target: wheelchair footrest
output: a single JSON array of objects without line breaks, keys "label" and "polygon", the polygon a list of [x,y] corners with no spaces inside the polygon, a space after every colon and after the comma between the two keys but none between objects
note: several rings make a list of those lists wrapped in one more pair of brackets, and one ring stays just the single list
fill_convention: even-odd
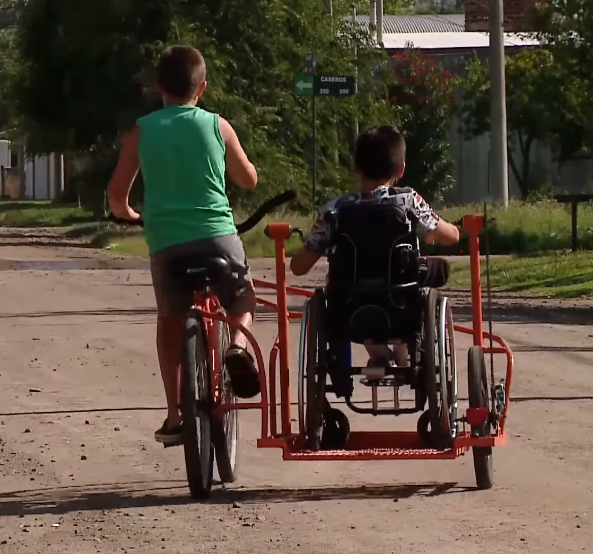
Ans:
[{"label": "wheelchair footrest", "polygon": [[366,386],[391,387],[398,386],[406,386],[415,384],[417,379],[418,372],[418,368],[409,366],[403,367],[392,367],[352,367],[349,373],[353,376],[362,376],[361,383]]}]

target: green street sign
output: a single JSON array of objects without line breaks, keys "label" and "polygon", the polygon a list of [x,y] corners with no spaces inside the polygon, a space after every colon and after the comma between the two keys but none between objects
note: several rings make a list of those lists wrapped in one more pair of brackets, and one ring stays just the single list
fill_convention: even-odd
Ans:
[{"label": "green street sign", "polygon": [[308,75],[302,74],[304,75],[296,75],[294,79],[294,94],[297,96],[313,96],[314,75]]},{"label": "green street sign", "polygon": [[356,81],[355,77],[345,76],[315,75],[313,88],[315,96],[336,97],[348,97],[356,94]]}]

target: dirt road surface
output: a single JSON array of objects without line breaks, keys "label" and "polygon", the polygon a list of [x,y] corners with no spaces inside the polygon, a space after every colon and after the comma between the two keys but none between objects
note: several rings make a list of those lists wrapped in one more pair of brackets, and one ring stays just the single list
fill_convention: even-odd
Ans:
[{"label": "dirt road surface", "polygon": [[[217,488],[208,504],[189,502],[181,449],[163,449],[153,441],[153,431],[162,423],[164,402],[154,346],[154,301],[145,262],[110,258],[88,249],[54,244],[49,247],[30,246],[45,237],[32,231],[26,240],[0,235],[0,391],[0,554],[106,553],[178,554],[208,552],[253,554],[263,552],[370,554],[397,553],[448,554],[473,551],[488,554],[592,552],[593,536],[593,352],[591,303],[564,304],[558,301],[498,296],[494,310],[495,330],[514,346],[517,366],[509,424],[509,445],[495,451],[495,489],[484,492],[476,491],[470,455],[453,462],[413,462],[317,463],[281,462],[280,451],[255,449],[259,423],[256,413],[242,414],[241,472],[239,482],[226,489]],[[355,429],[415,428],[415,418],[350,418]],[[274,338],[275,321],[271,314],[262,313],[254,331],[265,352]],[[462,381],[465,377],[467,339],[461,337],[457,349]],[[457,290],[458,320],[467,319],[467,296]],[[256,276],[270,275],[270,262],[253,263]]]}]

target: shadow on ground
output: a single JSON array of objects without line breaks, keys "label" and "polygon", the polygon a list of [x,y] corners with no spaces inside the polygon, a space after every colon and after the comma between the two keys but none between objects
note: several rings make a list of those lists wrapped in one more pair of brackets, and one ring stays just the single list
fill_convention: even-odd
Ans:
[{"label": "shadow on ground", "polygon": [[[23,490],[0,494],[0,517],[10,516],[45,515],[49,514],[60,515],[72,512],[103,510],[114,510],[185,505],[195,503],[190,497],[185,481],[178,480],[167,482],[140,482],[121,484],[110,484],[48,488],[39,490]],[[469,492],[476,489],[460,487],[455,483],[443,484],[418,484],[325,487],[230,489],[218,488],[213,491],[210,499],[202,503],[206,504],[227,505],[238,501],[247,504],[272,503],[293,503],[335,500],[359,500],[373,498],[397,501],[417,496],[429,498],[449,494]]]}]

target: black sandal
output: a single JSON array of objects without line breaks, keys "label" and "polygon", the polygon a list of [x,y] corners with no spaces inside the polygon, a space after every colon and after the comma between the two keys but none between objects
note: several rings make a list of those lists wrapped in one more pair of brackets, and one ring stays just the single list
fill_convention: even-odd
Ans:
[{"label": "black sandal", "polygon": [[155,440],[160,443],[166,445],[171,445],[180,443],[183,437],[182,433],[183,431],[181,424],[174,426],[169,425],[168,419],[166,419],[160,429],[155,432]]},{"label": "black sandal", "polygon": [[225,357],[225,362],[229,375],[234,394],[239,397],[246,399],[256,397],[261,391],[261,387],[258,372],[253,358],[245,348],[233,344],[227,351]]}]

